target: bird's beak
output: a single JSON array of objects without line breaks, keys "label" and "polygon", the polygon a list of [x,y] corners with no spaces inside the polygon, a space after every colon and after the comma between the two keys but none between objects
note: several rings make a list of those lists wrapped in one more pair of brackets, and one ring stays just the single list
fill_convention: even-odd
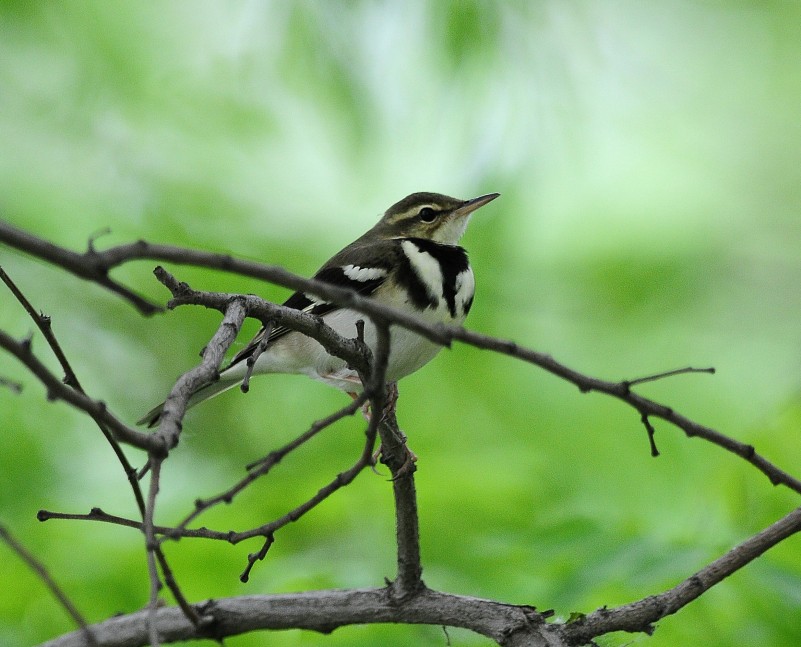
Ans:
[{"label": "bird's beak", "polygon": [[484,195],[466,201],[454,211],[455,215],[465,216],[471,213],[490,202],[499,196],[499,193],[492,193]]}]

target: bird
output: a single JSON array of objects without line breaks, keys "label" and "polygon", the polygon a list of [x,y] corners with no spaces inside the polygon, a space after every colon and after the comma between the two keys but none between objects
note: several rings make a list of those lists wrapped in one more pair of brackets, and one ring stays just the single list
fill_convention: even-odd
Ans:
[{"label": "bird", "polygon": [[[474,212],[498,197],[500,193],[490,193],[466,200],[430,192],[415,192],[389,207],[375,226],[330,258],[314,275],[314,279],[336,286],[350,288],[360,295],[390,306],[409,311],[429,323],[462,324],[474,303],[475,281],[467,252],[459,243]],[[190,407],[241,384],[246,376],[271,373],[302,374],[355,396],[363,389],[358,373],[340,358],[328,354],[316,340],[283,326],[264,326],[246,346],[220,371],[218,380],[199,387],[187,402]],[[393,326],[390,330],[390,348],[385,377],[386,384],[394,383],[420,369],[437,355],[441,346],[403,327]],[[363,340],[375,353],[377,334],[369,318],[358,312],[303,292],[295,292],[284,302],[284,306],[317,315],[344,338],[357,337],[357,321],[364,321]],[[138,425],[156,426],[162,414],[163,401],[139,420]],[[255,363],[249,369],[247,359],[255,356]]]}]

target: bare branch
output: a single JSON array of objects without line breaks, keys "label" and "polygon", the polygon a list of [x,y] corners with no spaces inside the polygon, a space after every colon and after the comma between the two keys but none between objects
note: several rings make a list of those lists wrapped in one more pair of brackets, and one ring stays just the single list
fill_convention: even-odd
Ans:
[{"label": "bare branch", "polygon": [[156,500],[159,490],[160,472],[162,460],[151,458],[150,484],[143,523],[143,530],[145,538],[149,580],[150,580],[150,587],[147,622],[149,633],[149,640],[151,647],[159,647],[160,641],[156,618],[156,613],[159,607],[159,595],[162,585],[158,573],[155,555],[155,550],[158,546],[156,542],[154,530],[154,517]]},{"label": "bare branch", "polygon": [[[66,513],[41,510],[37,514],[37,520],[44,522],[52,519],[65,520],[95,521],[137,529],[144,532],[144,524],[140,521],[109,514],[96,507],[87,514]],[[227,541],[227,536],[221,537],[219,533],[202,528],[194,529],[183,529],[154,525],[153,530],[155,534],[177,536],[191,538],[222,539]]]},{"label": "bare branch", "polygon": [[88,396],[66,385],[49,371],[33,354],[30,349],[30,343],[26,341],[18,342],[5,332],[0,329],[0,346],[19,359],[46,387],[49,399],[60,399],[87,413],[92,419],[110,429],[118,440],[122,441],[144,450],[155,452],[162,452],[166,450],[161,444],[161,440],[153,435],[139,432],[126,425],[109,411],[105,403],[101,401],[94,400]]},{"label": "bare branch", "polygon": [[51,243],[0,220],[0,240],[13,247],[59,266],[75,275],[98,284],[128,301],[147,317],[164,309],[108,277],[109,266],[101,253],[96,252],[90,240],[89,250],[82,255]]},{"label": "bare branch", "polygon": [[366,395],[361,395],[347,406],[312,424],[308,430],[282,447],[271,452],[265,457],[247,466],[248,473],[245,477],[225,491],[207,499],[196,499],[195,508],[177,527],[178,530],[183,530],[200,515],[212,507],[221,503],[230,504],[234,497],[256,480],[265,475],[287,455],[304,444],[326,428],[343,418],[354,414],[366,400]]},{"label": "bare branch", "polygon": [[8,388],[11,391],[16,394],[20,394],[22,392],[23,388],[22,384],[18,382],[1,377],[0,378],[0,387]]},{"label": "bare branch", "polygon": [[700,368],[688,367],[684,367],[634,379],[624,381],[630,387],[640,384],[659,380],[674,376],[692,373],[698,373],[715,374],[716,371],[714,367]]},{"label": "bare branch", "polygon": [[4,525],[0,524],[0,537],[36,574],[80,628],[78,634],[84,642],[92,647],[97,647],[98,643],[92,630],[90,630],[85,619],[68,597],[53,579],[44,565],[36,557],[14,538],[10,532]]},{"label": "bare branch", "polygon": [[271,324],[285,326],[315,339],[331,354],[341,358],[361,372],[369,372],[370,361],[366,346],[357,340],[344,338],[323,322],[321,318],[302,311],[271,303],[253,295],[243,295],[192,290],[185,282],[178,282],[163,268],[157,267],[155,271],[158,278],[171,290],[173,297],[167,305],[170,310],[183,305],[196,305],[224,312],[233,299],[241,300],[247,310],[247,315],[259,319],[264,325]]},{"label": "bare branch", "polygon": [[217,378],[219,368],[228,349],[235,340],[244,321],[247,311],[241,298],[233,297],[228,300],[224,310],[225,315],[215,334],[205,348],[200,365],[186,372],[177,380],[163,406],[158,428],[154,436],[160,440],[161,446],[171,449],[178,444],[182,426],[182,421],[188,406],[189,398],[201,387],[211,383]]},{"label": "bare branch", "polygon": [[[199,614],[215,618],[213,624],[196,628],[177,608],[160,608],[156,614],[157,631],[164,642],[209,638],[219,639],[261,629],[285,629],[296,628],[328,633],[339,627],[354,624],[385,623],[425,624],[466,628],[507,646],[550,647],[567,647],[551,626],[545,623],[546,614],[541,614],[531,607],[501,604],[493,601],[426,590],[404,602],[398,602],[386,588],[318,591],[284,595],[257,595],[218,599],[197,606]],[[143,621],[146,611],[114,617],[92,627],[104,647],[133,647],[147,644],[148,638]],[[74,632],[45,643],[39,647],[84,647],[82,634]]]},{"label": "bare branch", "polygon": [[630,604],[611,609],[602,608],[564,627],[564,635],[571,645],[583,645],[595,637],[615,631],[641,632],[650,633],[654,630],[651,624],[681,609],[713,586],[743,567],[780,542],[801,530],[801,507],[792,512],[762,531],[737,546],[672,589]]},{"label": "bare branch", "polygon": [[[43,314],[39,314],[30,302],[6,272],[0,266],[0,277],[11,291],[40,330],[64,371],[64,384],[85,395],[87,395],[58,341],[53,330],[51,319]],[[140,514],[144,515],[144,499],[136,475],[136,470],[130,463],[109,427],[101,421],[95,420],[98,427],[111,447],[122,467],[133,492]]]},{"label": "bare branch", "polygon": [[[151,598],[146,617],[150,619],[150,633],[141,639],[151,643],[202,636],[220,638],[256,628],[219,613],[220,603],[208,604],[198,612],[174,619],[172,610],[157,608],[159,582],[157,564],[163,557],[157,535],[170,538],[195,536],[237,543],[253,537],[263,538],[262,548],[249,556],[243,579],[268,552],[277,530],[302,516],[353,479],[371,462],[377,432],[382,436],[382,458],[391,468],[395,492],[398,553],[398,577],[387,589],[269,597],[270,605],[286,602],[290,609],[305,608],[301,619],[285,626],[286,618],[274,619],[268,628],[299,627],[327,631],[352,622],[425,622],[470,628],[508,646],[529,644],[546,645],[580,644],[611,631],[652,631],[653,623],[679,609],[783,539],[801,530],[801,508],[748,540],[669,591],[614,609],[602,609],[566,625],[543,625],[543,616],[526,609],[477,600],[476,614],[513,609],[523,613],[499,632],[467,625],[464,615],[451,619],[437,605],[460,604],[469,599],[427,591],[422,580],[413,474],[414,467],[386,396],[384,385],[390,325],[400,325],[444,346],[455,340],[529,362],[575,385],[583,392],[596,391],[619,399],[636,410],[649,435],[652,455],[657,456],[652,420],[658,418],[740,456],[771,479],[801,494],[801,482],[756,453],[755,449],[685,417],[666,406],[632,392],[633,386],[679,374],[714,371],[689,367],[630,380],[612,382],[586,376],[544,354],[456,326],[432,325],[413,315],[372,301],[342,288],[298,277],[280,268],[197,251],[139,242],[97,251],[91,241],[87,253],[69,252],[0,222],[0,240],[55,263],[124,297],[144,312],[153,305],[107,277],[111,269],[130,260],[146,258],[223,269],[300,290],[361,312],[377,326],[379,343],[372,365],[361,341],[342,339],[318,318],[263,301],[257,297],[194,291],[158,267],[157,276],[174,294],[168,307],[189,304],[215,308],[226,314],[201,365],[180,379],[167,402],[160,430],[152,437],[129,430],[106,411],[105,405],[59,384],[31,353],[29,342],[16,342],[0,330],[0,345],[19,358],[47,387],[49,396],[66,400],[111,429],[117,438],[148,450],[152,469],[151,488],[142,523],[98,513],[68,516],[42,512],[40,518],[88,518],[140,528],[146,536],[151,577]],[[351,468],[339,474],[313,497],[275,521],[239,533],[186,528],[204,509],[232,498],[287,453],[319,432],[314,427],[255,466],[253,472],[220,496],[201,502],[177,529],[155,526],[154,513],[161,461],[178,441],[181,421],[191,392],[214,374],[246,315],[257,317],[266,325],[286,325],[320,341],[328,352],[346,360],[359,371],[373,411],[361,456]],[[380,613],[364,617],[366,607],[380,608],[386,599],[397,616],[385,621]],[[339,595],[364,596],[365,607],[350,608]],[[403,613],[422,604],[429,620],[406,618]],[[316,594],[322,596],[332,607],[314,606]],[[244,622],[259,622],[261,617],[251,615]],[[162,573],[170,572],[164,561]],[[111,626],[113,619],[98,626]]]},{"label": "bare branch", "polygon": [[171,246],[151,244],[143,241],[117,246],[99,252],[92,249],[83,254],[72,252],[0,222],[0,241],[56,264],[83,278],[96,281],[114,267],[132,260],[150,259],[220,269],[263,280],[292,289],[306,292],[361,312],[373,318],[377,317],[409,329],[437,343],[448,347],[454,340],[514,357],[533,364],[578,386],[582,392],[597,391],[622,400],[649,418],[661,418],[681,429],[688,435],[703,438],[745,459],[766,475],[774,485],[781,484],[801,494],[801,482],[757,453],[753,446],[739,442],[703,425],[694,422],[663,405],[633,393],[626,381],[611,382],[589,377],[558,362],[546,354],[523,348],[513,342],[494,338],[456,326],[432,325],[411,314],[358,295],[349,290],[318,281],[305,279],[278,267],[237,259],[230,256]]},{"label": "bare branch", "polygon": [[576,385],[582,393],[594,391],[620,399],[638,411],[641,417],[660,418],[683,430],[688,437],[699,437],[719,446],[743,458],[768,477],[773,485],[781,484],[801,494],[801,481],[782,470],[756,452],[752,445],[744,444],[713,429],[695,422],[676,412],[671,408],[639,395],[630,390],[626,381],[612,382],[590,377],[572,369],[554,359],[549,355],[521,347],[514,342],[495,338],[459,327],[449,326],[438,326],[449,339],[461,341],[475,347],[490,350],[516,358],[538,366],[548,372]]},{"label": "bare branch", "polygon": [[415,595],[425,588],[422,578],[422,569],[419,540],[419,521],[414,476],[415,468],[409,457],[404,435],[398,427],[394,407],[386,407],[381,427],[382,450],[382,459],[390,468],[393,475],[392,481],[395,504],[397,560],[397,575],[391,586],[392,593],[399,599],[406,599]]}]

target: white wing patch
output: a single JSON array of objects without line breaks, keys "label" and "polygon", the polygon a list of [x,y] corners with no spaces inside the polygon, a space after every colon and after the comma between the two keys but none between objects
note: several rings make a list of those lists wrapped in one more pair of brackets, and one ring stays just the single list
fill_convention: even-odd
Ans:
[{"label": "white wing patch", "polygon": [[384,269],[372,267],[360,267],[352,264],[349,264],[341,268],[346,277],[354,281],[361,282],[369,281],[384,278],[387,273]]},{"label": "white wing patch", "polygon": [[475,290],[475,281],[472,269],[469,268],[459,273],[456,277],[455,282],[456,301],[461,311],[464,312],[465,304],[473,298]]},{"label": "white wing patch", "polygon": [[443,277],[440,264],[431,254],[420,250],[412,241],[406,240],[401,241],[401,248],[409,260],[416,274],[426,287],[428,294],[432,297],[436,299],[440,305],[442,301],[442,293]]}]

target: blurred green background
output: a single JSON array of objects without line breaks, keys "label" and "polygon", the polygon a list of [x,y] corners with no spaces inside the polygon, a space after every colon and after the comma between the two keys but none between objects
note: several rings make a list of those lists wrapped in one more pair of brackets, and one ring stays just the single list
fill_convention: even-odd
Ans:
[{"label": "blurred green background", "polygon": [[[478,277],[476,303],[467,326],[541,350],[590,375],[619,380],[686,365],[715,366],[719,373],[672,378],[637,390],[755,447],[780,466],[801,476],[801,3],[752,1],[662,2],[243,2],[2,2],[0,16],[0,218],[78,251],[96,234],[101,247],[142,238],[259,259],[309,276],[326,257],[370,227],[385,208],[411,191],[428,190],[469,197],[496,190],[504,195],[475,217],[465,239]],[[553,609],[561,616],[629,602],[668,588],[796,506],[799,496],[776,488],[742,460],[657,422],[658,459],[652,459],[637,413],[605,397],[585,394],[529,365],[458,345],[402,384],[398,416],[417,455],[424,576],[431,588]],[[36,522],[38,508],[86,513],[92,506],[131,517],[136,510],[119,466],[91,422],[63,404],[47,404],[42,388],[9,355],[1,355],[0,376],[24,383],[21,396],[0,388],[0,519],[45,562],[82,612],[92,621],[143,607],[149,595],[142,538],[130,529],[77,522]],[[131,422],[161,398],[214,332],[220,315],[192,308],[146,319],[105,291],[2,247],[0,261],[36,306],[47,313],[85,388]],[[185,540],[166,549],[189,599],[322,588],[379,586],[394,573],[392,493],[385,475],[367,474],[281,534],[246,586],[236,579],[258,542],[236,546]],[[213,495],[243,475],[243,467],[345,402],[342,394],[295,376],[257,379],[247,397],[234,391],[190,413],[180,446],[165,467],[158,521],[174,524],[199,496]],[[797,645],[801,640],[801,540],[792,538],[659,625],[654,637],[621,635],[602,638],[600,645]],[[329,430],[228,507],[208,514],[201,523],[224,530],[254,527],[298,504],[356,458],[364,422],[354,417]],[[6,547],[0,546],[0,644],[25,646],[73,629],[39,581]],[[228,646],[448,644],[442,629],[429,627],[351,627],[325,637],[303,632],[265,633],[226,640]],[[196,288],[252,292],[280,301],[288,292],[240,277],[171,266]],[[115,275],[158,301],[168,296],[151,275],[152,261],[116,270]],[[8,292],[0,289],[0,327],[22,337],[34,328]],[[487,645],[487,639],[451,629],[452,645]],[[54,370],[58,368],[38,334],[33,347]]]}]

